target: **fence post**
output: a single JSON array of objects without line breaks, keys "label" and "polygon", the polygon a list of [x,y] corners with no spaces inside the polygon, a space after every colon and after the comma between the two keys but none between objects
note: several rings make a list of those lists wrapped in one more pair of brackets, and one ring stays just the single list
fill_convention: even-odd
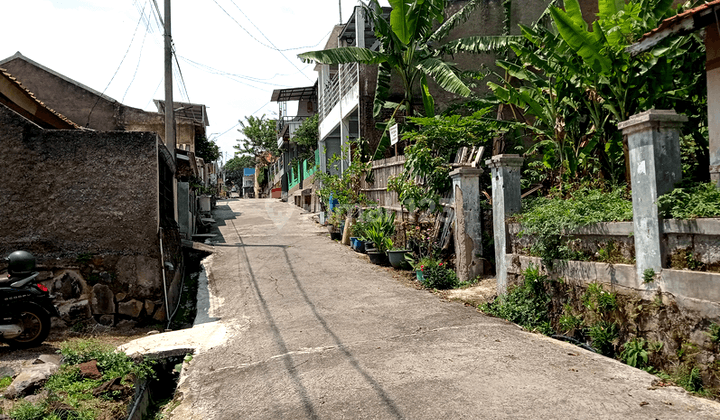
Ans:
[{"label": "fence post", "polygon": [[481,168],[461,167],[449,173],[453,183],[453,196],[456,216],[454,235],[457,274],[460,281],[468,281],[484,273],[484,264],[482,258],[482,233],[480,203],[480,176],[483,172]]},{"label": "fence post", "polygon": [[521,156],[514,154],[495,155],[485,163],[492,169],[492,179],[491,183],[492,191],[493,223],[495,253],[497,288],[498,294],[505,294],[507,290],[507,239],[506,218],[520,211],[521,197],[520,171],[523,161]]},{"label": "fence post", "polygon": [[674,110],[657,110],[653,109],[632,116],[626,121],[620,123],[618,127],[628,139],[632,193],[634,235],[636,262],[636,274],[638,280],[643,278],[643,273],[647,268],[659,272],[662,267],[662,225],[657,204],[657,197],[673,189],[675,183],[681,180],[682,175],[679,142],[679,130],[683,123],[687,121],[687,117],[676,114]]}]

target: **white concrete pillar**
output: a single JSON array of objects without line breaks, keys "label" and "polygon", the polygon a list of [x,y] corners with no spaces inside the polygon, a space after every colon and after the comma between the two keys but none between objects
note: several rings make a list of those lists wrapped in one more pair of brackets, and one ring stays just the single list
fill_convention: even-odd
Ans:
[{"label": "white concrete pillar", "polygon": [[484,273],[484,263],[481,257],[482,253],[482,230],[480,200],[480,176],[484,171],[479,168],[461,167],[449,173],[453,183],[453,197],[455,208],[454,245],[455,243],[457,277],[461,281],[468,281]]},{"label": "white concrete pillar", "polygon": [[491,169],[492,175],[493,226],[494,238],[497,288],[498,294],[507,294],[507,271],[508,267],[507,254],[507,236],[506,219],[514,214],[519,212],[521,207],[521,198],[520,171],[524,160],[521,156],[514,154],[495,155],[485,163]]},{"label": "white concrete pillar", "polygon": [[618,126],[628,138],[632,191],[636,273],[638,279],[642,278],[644,270],[649,269],[659,272],[662,267],[662,225],[657,204],[657,197],[674,189],[674,184],[681,180],[682,175],[679,142],[679,130],[683,123],[687,121],[687,117],[677,114],[672,110],[653,110],[631,116],[629,120],[621,122]]}]

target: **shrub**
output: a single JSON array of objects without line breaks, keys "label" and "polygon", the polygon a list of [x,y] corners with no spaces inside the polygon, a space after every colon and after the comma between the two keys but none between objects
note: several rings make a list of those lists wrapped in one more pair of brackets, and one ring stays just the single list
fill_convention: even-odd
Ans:
[{"label": "shrub", "polygon": [[421,265],[420,268],[423,274],[423,286],[434,289],[448,289],[453,288],[458,284],[458,280],[455,271],[446,267],[443,263],[432,259],[425,259],[426,264]]},{"label": "shrub", "polygon": [[622,353],[620,355],[622,361],[630,366],[638,368],[644,368],[647,364],[649,359],[647,350],[645,349],[646,341],[640,337],[629,341],[624,344]]},{"label": "shrub", "polygon": [[484,312],[514,322],[529,330],[536,331],[546,334],[552,334],[548,312],[548,306],[550,302],[550,298],[544,289],[547,276],[541,275],[538,267],[532,265],[523,272],[524,279],[522,284],[510,289],[506,295],[498,297],[494,302],[482,304],[479,308]]},{"label": "shrub", "polygon": [[666,218],[687,219],[715,217],[720,216],[720,190],[712,183],[700,183],[687,182],[678,184],[680,185],[670,192],[659,197],[657,203],[660,209],[660,213]]}]

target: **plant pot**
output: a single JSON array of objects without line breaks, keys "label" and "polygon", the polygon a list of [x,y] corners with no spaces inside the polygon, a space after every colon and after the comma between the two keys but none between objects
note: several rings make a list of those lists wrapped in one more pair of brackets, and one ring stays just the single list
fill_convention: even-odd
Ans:
[{"label": "plant pot", "polygon": [[424,276],[422,271],[420,270],[416,270],[416,277],[418,282],[424,282]]},{"label": "plant pot", "polygon": [[368,251],[375,248],[375,244],[371,241],[364,241],[364,247],[366,251]]},{"label": "plant pot", "polygon": [[319,222],[321,225],[325,225],[327,221],[326,214],[325,212],[320,212],[319,215]]},{"label": "plant pot", "polygon": [[327,227],[329,233],[334,233],[332,232],[336,231],[335,226],[331,224],[328,224]]},{"label": "plant pot", "polygon": [[380,265],[387,265],[388,263],[387,255],[383,252],[378,252],[377,250],[372,252],[368,251],[367,254],[370,260],[373,264]]},{"label": "plant pot", "polygon": [[407,250],[395,250],[393,251],[387,251],[388,256],[390,264],[396,269],[409,269],[410,267],[405,258],[405,255],[411,251]]},{"label": "plant pot", "polygon": [[330,234],[331,240],[342,240],[342,232],[340,231],[331,231]]},{"label": "plant pot", "polygon": [[373,247],[369,247],[371,248],[365,248],[365,252],[368,253],[373,252],[377,252],[377,249]]},{"label": "plant pot", "polygon": [[358,239],[356,245],[355,251],[360,253],[364,253],[366,252],[365,245],[365,241],[363,241]]}]

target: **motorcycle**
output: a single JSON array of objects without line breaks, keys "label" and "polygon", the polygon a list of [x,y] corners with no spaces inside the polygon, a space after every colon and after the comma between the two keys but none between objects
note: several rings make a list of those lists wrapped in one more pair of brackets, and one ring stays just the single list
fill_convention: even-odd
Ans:
[{"label": "motorcycle", "polygon": [[8,266],[8,274],[6,279],[0,278],[0,340],[15,348],[28,348],[38,346],[48,337],[51,326],[51,317],[60,317],[58,310],[52,302],[54,296],[50,295],[47,288],[36,280],[38,276],[34,256],[27,251],[15,251],[5,258]]}]

